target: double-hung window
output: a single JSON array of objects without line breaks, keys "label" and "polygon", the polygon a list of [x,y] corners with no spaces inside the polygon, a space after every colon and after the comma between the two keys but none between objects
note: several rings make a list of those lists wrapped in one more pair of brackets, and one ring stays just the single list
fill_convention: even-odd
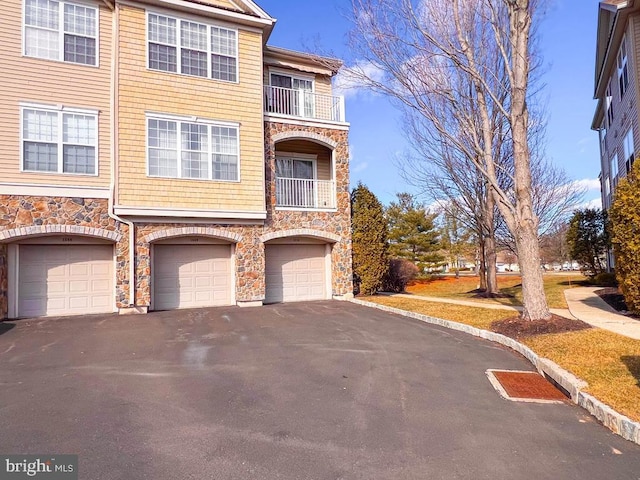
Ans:
[{"label": "double-hung window", "polygon": [[630,128],[625,135],[623,143],[625,164],[626,171],[627,175],[630,172],[635,160],[635,152],[633,136],[633,130],[634,129]]},{"label": "double-hung window", "polygon": [[619,84],[620,92],[620,97],[622,98],[628,87],[629,80],[628,75],[628,69],[626,41],[626,37],[623,38],[617,58],[617,68]]},{"label": "double-hung window", "polygon": [[225,81],[236,82],[238,77],[237,70],[237,31],[221,27],[190,21],[153,13],[148,13],[148,65],[150,69],[158,70],[215,79]]},{"label": "double-hung window", "polygon": [[607,86],[606,93],[605,103],[606,115],[607,120],[606,125],[607,129],[610,129],[612,125],[614,117],[613,101],[611,83],[610,81]]},{"label": "double-hung window", "polygon": [[54,0],[25,0],[24,21],[24,54],[28,56],[87,65],[97,65],[98,57],[97,53],[98,33],[98,9],[90,6]]},{"label": "double-hung window", "polygon": [[610,165],[610,176],[612,180],[614,187],[617,183],[618,171],[618,166],[619,158],[617,153],[611,158]]},{"label": "double-hung window", "polygon": [[214,122],[186,121],[150,116],[147,121],[148,155],[148,175],[153,176],[175,178],[235,181],[239,181],[239,138],[237,125],[219,124]]},{"label": "double-hung window", "polygon": [[22,107],[22,171],[82,174],[95,175],[97,171],[97,114],[82,111],[64,110],[42,107]]}]

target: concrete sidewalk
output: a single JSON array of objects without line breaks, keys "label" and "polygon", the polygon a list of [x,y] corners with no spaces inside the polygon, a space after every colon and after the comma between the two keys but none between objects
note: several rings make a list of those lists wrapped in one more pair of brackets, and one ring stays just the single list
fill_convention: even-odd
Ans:
[{"label": "concrete sidewalk", "polygon": [[[522,312],[523,307],[515,305],[505,305],[501,304],[470,300],[464,300],[441,297],[434,297],[409,294],[398,294],[383,292],[378,293],[382,295],[397,297],[430,302],[443,303],[487,309],[498,310],[508,310],[516,312]],[[568,309],[549,309],[553,313],[568,318],[575,319]]]},{"label": "concrete sidewalk", "polygon": [[564,291],[565,298],[568,304],[569,310],[574,317],[596,327],[605,329],[640,341],[640,321],[620,314],[597,295],[596,291],[602,289],[602,287],[576,287]]}]

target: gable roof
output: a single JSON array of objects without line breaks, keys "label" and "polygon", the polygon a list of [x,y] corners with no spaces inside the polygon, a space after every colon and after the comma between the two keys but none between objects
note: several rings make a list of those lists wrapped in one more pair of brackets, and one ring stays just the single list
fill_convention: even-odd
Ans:
[{"label": "gable roof", "polygon": [[608,75],[615,62],[618,50],[626,29],[627,21],[629,15],[640,10],[640,1],[632,0],[604,0],[599,3],[598,20],[596,44],[596,55],[594,89],[594,98],[600,98],[605,92]]},{"label": "gable roof", "polygon": [[259,28],[263,30],[264,34],[264,42],[266,42],[270,35],[277,20],[271,16],[254,2],[250,0],[137,0],[143,3],[158,5],[168,8],[186,11],[215,18],[225,19],[240,24]]},{"label": "gable roof", "polygon": [[268,19],[272,19],[272,17],[254,2],[250,0],[185,0],[189,2],[213,7],[244,14],[250,15],[259,18]]}]

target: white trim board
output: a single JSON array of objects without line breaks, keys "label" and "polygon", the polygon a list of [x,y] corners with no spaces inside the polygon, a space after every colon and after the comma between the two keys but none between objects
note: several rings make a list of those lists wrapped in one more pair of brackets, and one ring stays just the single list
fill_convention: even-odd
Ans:
[{"label": "white trim board", "polygon": [[262,220],[266,219],[266,211],[209,210],[187,209],[168,209],[153,207],[146,207],[114,206],[115,215],[128,216],[159,217],[200,218],[211,219],[228,219],[232,224],[235,219],[248,220]]},{"label": "white trim board", "polygon": [[100,187],[55,186],[51,185],[23,184],[17,183],[0,183],[0,195],[15,195],[34,196],[57,197],[77,197],[84,198],[109,199],[109,189]]}]

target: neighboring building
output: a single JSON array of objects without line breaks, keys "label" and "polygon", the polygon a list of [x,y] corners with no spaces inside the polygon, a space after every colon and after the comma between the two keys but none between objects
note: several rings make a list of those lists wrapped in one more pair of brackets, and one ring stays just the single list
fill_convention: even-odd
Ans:
[{"label": "neighboring building", "polygon": [[341,64],[337,61],[265,45],[276,21],[251,0],[10,0],[2,8],[0,66],[0,317],[6,318],[111,312],[127,312],[221,305],[260,305],[267,302],[343,298],[352,294],[347,125],[342,97],[333,96],[331,81]]},{"label": "neighboring building", "polygon": [[[640,148],[640,87],[638,83],[640,62],[640,0],[607,0],[599,3],[595,74],[595,87],[594,98],[599,100],[591,128],[599,132],[601,164],[600,182],[603,210],[610,208],[614,191],[620,178],[627,175]],[[608,255],[608,265],[612,268],[614,261],[611,251]]]}]

